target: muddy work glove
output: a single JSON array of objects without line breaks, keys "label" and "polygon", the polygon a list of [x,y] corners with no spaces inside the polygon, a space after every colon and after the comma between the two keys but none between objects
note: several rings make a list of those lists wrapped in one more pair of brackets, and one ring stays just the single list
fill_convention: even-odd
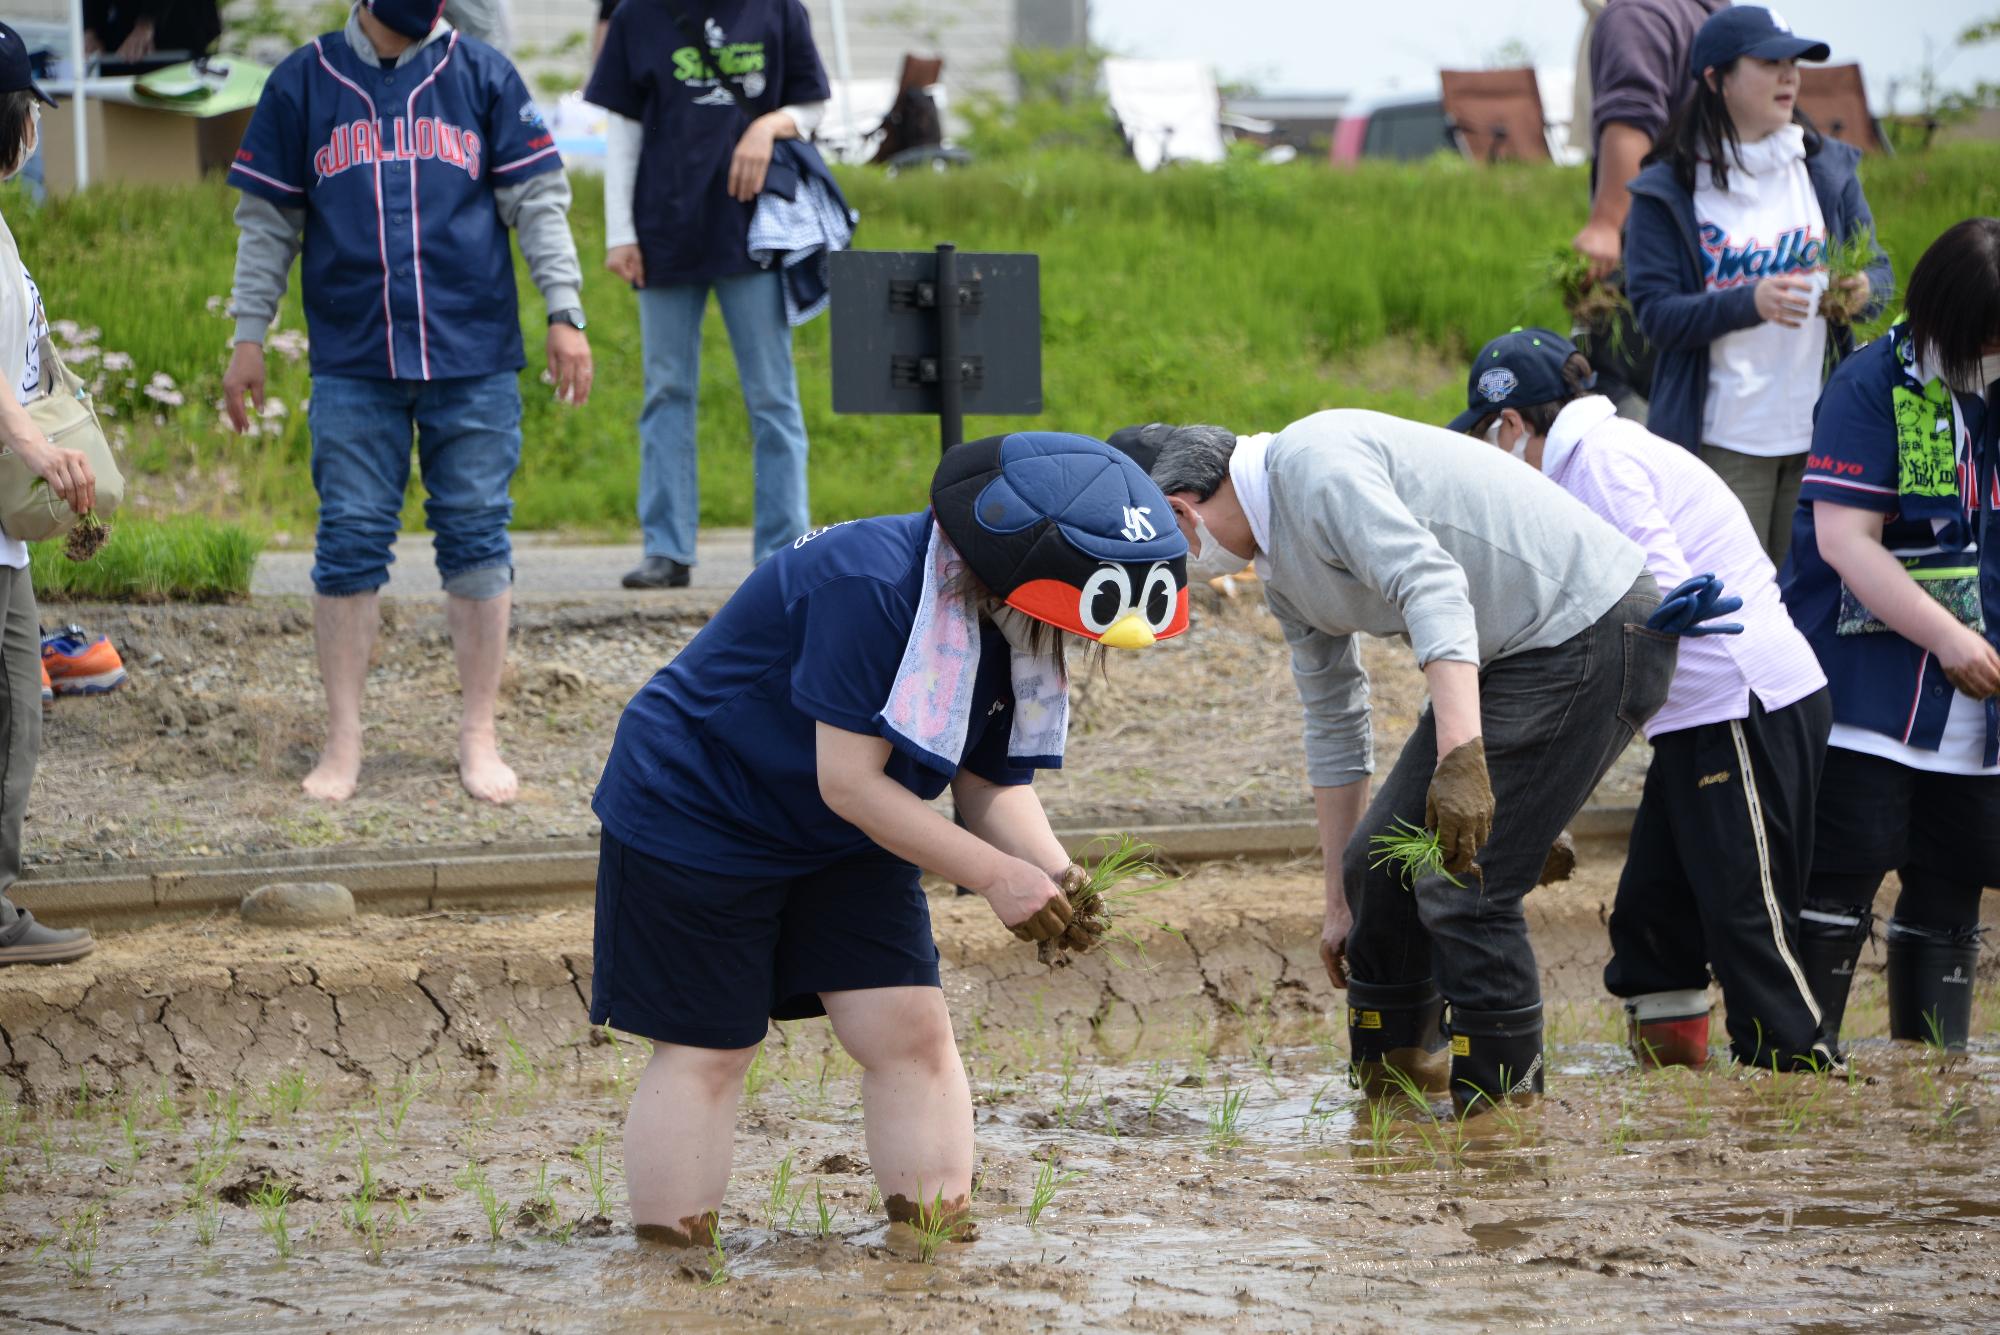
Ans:
[{"label": "muddy work glove", "polygon": [[1741,634],[1745,627],[1740,623],[1711,621],[1716,617],[1725,616],[1743,607],[1742,598],[1724,595],[1722,582],[1711,573],[1695,576],[1679,585],[1663,599],[1658,609],[1645,623],[1648,629],[1664,634],[1691,637],[1724,634]]},{"label": "muddy work glove", "polygon": [[1495,804],[1486,766],[1483,738],[1475,738],[1453,749],[1438,763],[1427,794],[1425,823],[1438,834],[1446,871],[1458,875],[1474,869],[1476,855],[1492,832]]},{"label": "muddy work glove", "polygon": [[1571,835],[1566,829],[1560,833],[1545,857],[1545,862],[1537,881],[1539,887],[1570,879],[1577,865],[1577,857]]}]

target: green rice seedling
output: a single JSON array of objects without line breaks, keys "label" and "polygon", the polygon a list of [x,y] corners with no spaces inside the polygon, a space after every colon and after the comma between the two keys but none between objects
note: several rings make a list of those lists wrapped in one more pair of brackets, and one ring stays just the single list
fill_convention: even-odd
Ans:
[{"label": "green rice seedling", "polygon": [[72,1098],[69,1113],[71,1118],[80,1122],[94,1122],[102,1110],[102,1101],[91,1087],[88,1070],[83,1068],[78,1075],[78,1086]]},{"label": "green rice seedling", "polygon": [[37,1147],[41,1155],[45,1174],[53,1174],[55,1167],[55,1142],[52,1132],[45,1129],[37,1140]]},{"label": "green rice seedling", "polygon": [[594,1029],[594,1042],[608,1049],[605,1070],[605,1079],[615,1097],[621,1100],[629,1098],[637,1077],[632,1068],[634,1064],[628,1056],[625,1042],[613,1031],[608,1021]]},{"label": "green rice seedling", "polygon": [[455,1179],[456,1185],[474,1197],[487,1221],[490,1241],[497,1242],[501,1237],[507,1209],[492,1186],[482,1166],[475,1160],[469,1160]]},{"label": "green rice seedling", "polygon": [[521,1083],[530,1091],[539,1087],[541,1080],[540,1066],[534,1057],[511,1031],[503,1026],[501,1038],[505,1052],[508,1074],[512,1079]]},{"label": "green rice seedling", "polygon": [[824,1194],[822,1181],[816,1179],[813,1186],[816,1217],[814,1227],[815,1236],[823,1241],[832,1235],[836,1211],[827,1201]]},{"label": "green rice seedling", "polygon": [[1372,836],[1369,843],[1374,854],[1369,866],[1377,869],[1392,865],[1400,869],[1406,890],[1412,888],[1416,880],[1426,875],[1441,875],[1454,886],[1463,887],[1464,882],[1445,870],[1440,836],[1434,831],[1398,818],[1388,831]]},{"label": "green rice seedling", "polygon": [[1607,1138],[1611,1152],[1615,1155],[1623,1155],[1630,1141],[1633,1129],[1630,1113],[1629,1095],[1621,1092],[1619,1099],[1617,1116],[1612,1120],[1608,1129]]},{"label": "green rice seedling", "polygon": [[743,1079],[743,1093],[746,1100],[754,1101],[769,1082],[772,1075],[767,1060],[764,1046],[760,1044],[753,1055],[752,1061],[746,1069]]},{"label": "green rice seedling", "polygon": [[1329,1094],[1342,1082],[1336,1079],[1328,1079],[1316,1090],[1302,1121],[1302,1130],[1309,1134],[1323,1134],[1327,1126],[1339,1112]]},{"label": "green rice seedling", "polygon": [[1151,1068],[1154,1084],[1148,1099],[1146,1118],[1149,1127],[1153,1124],[1160,1111],[1170,1103],[1174,1086],[1171,1076],[1166,1070],[1163,1063],[1155,1062]]},{"label": "green rice seedling", "polygon": [[729,1282],[731,1277],[728,1269],[727,1256],[722,1243],[719,1228],[711,1229],[712,1239],[712,1248],[708,1258],[710,1269],[709,1274],[700,1286],[704,1290],[717,1288]]},{"label": "green rice seedling", "polygon": [[317,1096],[317,1086],[310,1081],[303,1070],[293,1069],[267,1083],[264,1096],[264,1108],[275,1123],[288,1123],[305,1110]]},{"label": "green rice seedling", "polygon": [[1110,1102],[1109,1095],[1101,1092],[1099,1096],[1100,1109],[1107,1132],[1115,1142],[1122,1140],[1116,1117]]},{"label": "green rice seedling", "polygon": [[1918,1071],[1917,1080],[1921,1103],[1928,1117],[1928,1129],[1935,1135],[1949,1135],[1961,1130],[1961,1124],[1969,1124],[1973,1111],[1972,1105],[1963,1098],[1963,1090],[1947,1082],[1940,1082],[1934,1073],[1926,1069]]},{"label": "green rice seedling", "polygon": [[58,1235],[38,1248],[37,1256],[53,1242],[60,1247],[60,1258],[73,1285],[87,1284],[94,1274],[96,1254],[101,1241],[102,1207],[94,1204],[58,1221]]},{"label": "green rice seedling", "polygon": [[1084,1175],[1078,1170],[1058,1170],[1054,1154],[1040,1160],[1036,1178],[1026,1207],[1027,1223],[1032,1228],[1036,1227],[1040,1217],[1062,1187]]},{"label": "green rice seedling", "polygon": [[942,1188],[927,1201],[920,1182],[918,1190],[918,1205],[916,1218],[909,1223],[917,1239],[920,1260],[926,1264],[932,1263],[943,1244],[953,1237],[964,1221],[963,1213],[946,1208]]},{"label": "green rice seedling", "polygon": [[427,1084],[421,1077],[406,1073],[395,1081],[386,1098],[380,1087],[375,1090],[376,1120],[376,1133],[379,1139],[387,1141],[400,1134],[413,1105],[425,1090]]},{"label": "green rice seedling", "polygon": [[1866,297],[1860,297],[1842,286],[1844,281],[1864,274],[1874,259],[1875,237],[1871,230],[1865,229],[1842,241],[1828,240],[1825,254],[1828,284],[1820,299],[1819,312],[1829,323],[1850,324],[1856,320],[1867,303],[1884,294],[1871,293]]},{"label": "green rice seedling", "polygon": [[872,1215],[881,1208],[881,1200],[879,1183],[870,1183],[870,1191],[866,1208],[868,1213]]},{"label": "green rice seedling", "polygon": [[1689,1135],[1696,1138],[1706,1137],[1709,1131],[1713,1114],[1707,1100],[1707,1089],[1705,1080],[1697,1079],[1689,1082],[1683,1097],[1686,1110],[1686,1125]]},{"label": "green rice seedling", "polygon": [[789,1152],[777,1164],[766,1200],[766,1226],[776,1231],[780,1226],[779,1220],[783,1219],[785,1228],[793,1227],[803,1202],[804,1188],[800,1187],[795,1193],[792,1188],[793,1172],[793,1155]]},{"label": "green rice seedling", "polygon": [[178,1135],[183,1128],[183,1118],[178,1099],[167,1078],[161,1077],[153,1105],[162,1127],[171,1134]]},{"label": "green rice seedling", "polygon": [[128,1101],[120,1117],[120,1131],[126,1150],[126,1157],[123,1168],[128,1176],[135,1171],[144,1152],[144,1141],[141,1131],[139,1104],[136,1096]]},{"label": "green rice seedling", "polygon": [[[1038,957],[1043,964],[1065,964],[1070,953],[1084,954],[1109,941],[1108,956],[1122,968],[1132,963],[1118,950],[1121,945],[1141,964],[1147,956],[1144,941],[1136,932],[1138,924],[1179,937],[1177,929],[1138,910],[1144,898],[1170,888],[1182,878],[1165,871],[1159,863],[1159,847],[1127,835],[1094,839],[1077,860],[1084,873],[1080,883],[1067,883],[1062,887],[1071,907],[1071,921],[1059,937],[1037,944]],[[1084,860],[1097,851],[1094,861]]]},{"label": "green rice seedling", "polygon": [[199,1246],[205,1249],[211,1248],[219,1236],[221,1213],[219,1203],[213,1195],[203,1195],[194,1202],[191,1208],[193,1213],[195,1238]]},{"label": "green rice seedling", "polygon": [[289,1228],[288,1209],[291,1198],[291,1187],[287,1184],[266,1180],[248,1199],[258,1215],[260,1230],[270,1237],[280,1260],[288,1259],[292,1254],[292,1241]]},{"label": "green rice seedling", "polygon": [[22,1130],[23,1116],[20,1106],[16,1103],[10,1102],[0,1106],[0,1147],[11,1149],[18,1144]]},{"label": "green rice seedling", "polygon": [[605,1135],[600,1131],[571,1151],[571,1155],[581,1163],[585,1171],[587,1184],[592,1196],[594,1210],[596,1217],[609,1217],[605,1159]]},{"label": "green rice seedling", "polygon": [[1248,1088],[1230,1089],[1226,1085],[1218,1104],[1208,1114],[1209,1144],[1211,1153],[1221,1153],[1240,1144],[1243,1138],[1240,1127],[1240,1120],[1248,1093]]},{"label": "green rice seedling", "polygon": [[210,1090],[204,1091],[204,1104],[213,1124],[214,1131],[224,1145],[232,1145],[241,1140],[244,1123],[244,1116],[240,1089],[233,1086],[225,1092]]}]

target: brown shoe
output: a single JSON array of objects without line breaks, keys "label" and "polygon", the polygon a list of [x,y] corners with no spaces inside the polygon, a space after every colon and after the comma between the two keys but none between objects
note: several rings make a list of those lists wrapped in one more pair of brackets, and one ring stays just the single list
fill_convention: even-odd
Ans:
[{"label": "brown shoe", "polygon": [[12,944],[0,945],[0,966],[20,964],[52,964],[72,961],[90,954],[95,948],[94,939],[88,929],[55,929],[30,919],[25,931]]}]

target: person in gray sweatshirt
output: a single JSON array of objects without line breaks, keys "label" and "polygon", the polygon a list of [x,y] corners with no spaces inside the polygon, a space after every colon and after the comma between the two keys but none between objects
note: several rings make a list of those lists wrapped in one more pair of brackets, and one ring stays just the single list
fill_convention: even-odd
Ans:
[{"label": "person in gray sweatshirt", "polygon": [[[1366,1090],[1381,1092],[1391,1066],[1465,1107],[1543,1089],[1540,978],[1521,909],[1567,825],[1638,727],[1664,702],[1676,660],[1675,639],[1644,627],[1661,602],[1641,550],[1544,477],[1444,430],[1369,411],[1317,412],[1274,434],[1239,437],[1224,427],[1153,424],[1113,438],[1149,468],[1190,544],[1190,580],[1235,572],[1255,558],[1270,608],[1284,630],[1304,711],[1304,742],[1326,864],[1322,956],[1333,984],[1348,991],[1351,1071]],[[1358,650],[1361,634],[1406,639],[1425,675],[1432,700],[1371,804],[1367,791],[1373,766],[1368,686]],[[1444,867],[1407,876],[1370,841],[1409,826],[1436,830]],[[1448,1061],[1440,1023],[1449,1005],[1451,1045]]]}]

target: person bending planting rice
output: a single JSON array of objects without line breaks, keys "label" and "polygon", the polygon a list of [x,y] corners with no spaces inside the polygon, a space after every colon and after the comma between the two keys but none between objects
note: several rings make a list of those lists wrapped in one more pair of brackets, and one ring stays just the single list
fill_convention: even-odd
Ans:
[{"label": "person bending planting rice", "polygon": [[[1540,979],[1521,907],[1563,830],[1632,734],[1662,704],[1673,669],[1675,639],[1641,626],[1662,604],[1641,550],[1551,483],[1491,452],[1468,452],[1452,433],[1375,412],[1321,411],[1274,434],[1239,438],[1223,427],[1152,425],[1138,432],[1137,449],[1158,449],[1151,471],[1192,547],[1191,578],[1230,573],[1256,558],[1269,605],[1285,632],[1304,709],[1307,764],[1326,858],[1322,955],[1333,984],[1349,991],[1350,1079],[1379,1094],[1392,1067],[1434,1092],[1445,1086],[1461,1107],[1543,1088]],[[1368,687],[1357,643],[1360,634],[1407,637],[1424,672],[1432,699],[1371,806],[1367,780],[1372,768]],[[1408,878],[1373,842],[1424,825],[1434,828],[1442,864]],[[1447,1073],[1439,1020],[1448,1003],[1452,1041]]]},{"label": "person bending planting rice", "polygon": [[[1060,765],[1068,720],[1064,636],[1138,649],[1187,627],[1186,546],[1160,493],[1133,462],[1089,437],[1032,431],[951,448],[934,475],[931,511],[848,522],[808,533],[758,567],[704,629],[627,706],[593,804],[602,824],[591,1019],[654,1040],[626,1122],[625,1157],[633,1220],[643,1235],[679,1245],[712,1245],[730,1168],[734,1117],[744,1075],[771,1021],[828,1015],[836,1037],[861,1066],[868,1154],[891,1220],[957,1228],[967,1217],[973,1152],[972,1106],[942,993],[920,868],[979,892],[1016,937],[1040,943],[1063,933],[1071,915],[1062,885],[1077,875],[1030,785],[1034,769]],[[965,829],[925,804],[950,787]]]},{"label": "person bending planting rice", "polygon": [[1832,715],[1825,674],[1783,606],[1773,566],[1741,504],[1722,479],[1698,459],[1618,415],[1611,399],[1595,393],[1591,365],[1568,340],[1546,329],[1524,329],[1493,339],[1478,353],[1468,382],[1468,409],[1450,424],[1523,460],[1643,548],[1650,571],[1663,587],[1674,587],[1705,571],[1718,576],[1740,602],[1740,624],[1696,626],[1682,645],[1667,701],[1644,725],[1654,749],[1609,924],[1614,956],[1604,972],[1607,988],[1626,1003],[1630,1044],[1641,1065],[1703,1066],[1709,1054],[1709,967],[1722,987],[1733,1051],[1740,1062],[1767,1068],[1821,1067],[1832,1063],[1832,1045],[1799,955],[1799,910],[1813,856],[1814,806]]}]

